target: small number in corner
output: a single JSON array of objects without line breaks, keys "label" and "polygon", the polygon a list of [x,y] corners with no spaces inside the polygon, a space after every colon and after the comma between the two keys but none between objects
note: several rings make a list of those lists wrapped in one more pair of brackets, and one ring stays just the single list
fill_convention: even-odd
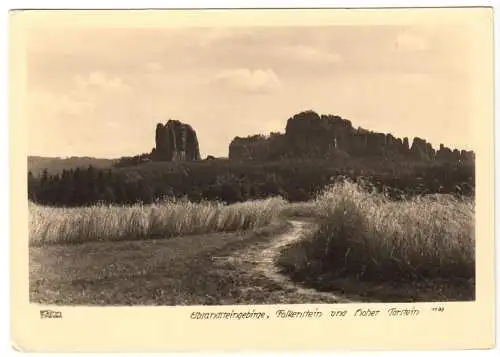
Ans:
[{"label": "small number in corner", "polygon": [[438,307],[432,307],[431,311],[432,310],[434,312],[444,312],[444,307],[440,306],[436,306]]}]

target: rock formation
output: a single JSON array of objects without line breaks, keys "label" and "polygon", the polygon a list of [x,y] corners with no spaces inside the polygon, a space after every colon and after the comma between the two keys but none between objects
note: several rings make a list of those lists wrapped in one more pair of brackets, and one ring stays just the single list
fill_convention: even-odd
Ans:
[{"label": "rock formation", "polygon": [[200,160],[199,146],[196,133],[190,125],[182,123],[176,120],[170,120],[164,125],[158,122],[156,129],[155,139],[156,145],[151,154],[151,159],[158,161],[191,161]]},{"label": "rock formation", "polygon": [[455,161],[469,161],[474,160],[474,153],[470,151],[451,150],[441,145],[440,149],[436,152],[430,143],[421,138],[415,137],[410,147],[408,138],[397,138],[390,134],[379,133],[360,128],[353,128],[351,121],[332,115],[319,115],[313,111],[306,111],[297,114],[288,120],[284,134],[275,133],[268,137],[257,135],[245,138],[236,137],[231,143],[229,149],[229,158],[236,160],[257,160],[261,161],[274,160],[289,157],[301,157],[334,158],[339,156],[360,157],[381,157],[391,159],[409,159],[430,161],[434,160]]},{"label": "rock formation", "polygon": [[435,156],[435,151],[430,143],[427,143],[425,139],[420,139],[422,138],[415,137],[413,141],[413,143],[410,149],[412,156],[418,159],[426,160],[430,160],[434,158]]}]

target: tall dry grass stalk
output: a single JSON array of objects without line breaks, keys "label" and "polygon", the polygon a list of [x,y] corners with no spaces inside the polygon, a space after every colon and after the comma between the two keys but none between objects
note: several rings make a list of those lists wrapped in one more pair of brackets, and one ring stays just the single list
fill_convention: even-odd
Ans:
[{"label": "tall dry grass stalk", "polygon": [[417,278],[450,277],[473,278],[475,273],[474,203],[472,199],[460,199],[446,195],[434,195],[393,202],[381,194],[367,192],[354,183],[345,182],[335,184],[327,189],[312,202],[288,204],[279,197],[230,205],[214,202],[193,203],[188,201],[169,201],[148,205],[114,206],[100,205],[76,208],[49,208],[30,203],[30,245],[156,238],[165,238],[193,234],[201,234],[259,228],[269,225],[273,220],[287,215],[317,217],[321,228],[310,237],[296,244],[291,251],[296,251],[293,255],[283,256],[282,262],[296,270],[308,270],[315,274],[354,275],[361,279],[376,280],[413,280]]},{"label": "tall dry grass stalk", "polygon": [[281,212],[284,202],[281,198],[271,198],[266,200],[252,201],[230,205],[214,202],[193,203],[188,201],[168,201],[147,205],[138,204],[127,206],[105,205],[97,205],[89,207],[67,208],[57,208],[40,206],[33,203],[29,204],[29,223],[30,245],[35,245],[55,243],[73,243],[93,241],[105,241],[152,238],[164,238],[194,234],[203,234],[217,232],[226,232],[264,227],[272,222]]},{"label": "tall dry grass stalk", "polygon": [[314,215],[321,218],[320,230],[311,238],[300,243],[302,260],[297,269],[313,269],[338,275],[356,275],[359,279],[403,280],[430,277],[461,277],[469,279],[475,276],[474,202],[470,199],[460,199],[447,195],[424,196],[402,201],[389,201],[384,195],[365,191],[354,183],[344,182],[328,188],[314,201]]}]

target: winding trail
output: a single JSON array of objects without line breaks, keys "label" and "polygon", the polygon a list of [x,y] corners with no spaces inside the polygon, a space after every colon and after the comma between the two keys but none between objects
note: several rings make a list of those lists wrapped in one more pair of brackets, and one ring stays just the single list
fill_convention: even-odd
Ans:
[{"label": "winding trail", "polygon": [[286,246],[301,239],[304,233],[315,228],[316,224],[312,222],[300,220],[289,220],[291,227],[288,231],[272,238],[270,241],[250,246],[235,252],[231,255],[221,259],[231,263],[246,266],[251,266],[254,274],[261,274],[281,287],[286,291],[293,291],[298,294],[317,299],[325,300],[336,303],[348,303],[353,301],[330,292],[323,292],[302,286],[294,282],[287,276],[280,272],[277,262],[279,255]]},{"label": "winding trail", "polygon": [[281,272],[278,260],[282,252],[289,245],[303,238],[305,233],[317,229],[317,222],[299,219],[289,221],[288,227],[281,226],[276,230],[182,236],[165,239],[134,240],[51,245],[30,248],[29,256],[30,262],[29,286],[31,302],[60,305],[158,305],[167,306],[190,305],[233,305],[343,303],[356,302],[461,301],[474,299],[474,283],[452,285],[444,283],[431,281],[426,285],[412,283],[398,284],[370,283],[347,278],[330,281],[327,287],[335,290],[321,291],[299,284]]},{"label": "winding trail", "polygon": [[282,273],[277,262],[283,250],[289,245],[304,237],[304,233],[317,228],[316,222],[303,220],[290,220],[287,228],[276,230],[283,233],[262,232],[222,233],[176,237],[168,239],[131,240],[115,242],[91,242],[74,245],[57,245],[30,247],[30,302],[70,305],[78,304],[91,305],[230,305],[344,303],[363,300],[350,294],[346,300],[343,288],[333,292],[323,292],[301,285]]}]

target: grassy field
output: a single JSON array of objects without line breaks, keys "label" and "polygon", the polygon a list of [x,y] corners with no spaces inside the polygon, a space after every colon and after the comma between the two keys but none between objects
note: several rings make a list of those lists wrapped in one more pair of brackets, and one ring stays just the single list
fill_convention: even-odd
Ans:
[{"label": "grassy field", "polygon": [[30,234],[30,245],[35,246],[44,244],[63,243],[79,243],[97,241],[114,241],[136,239],[165,238],[197,234],[205,234],[219,232],[230,232],[248,229],[255,229],[267,226],[280,215],[285,203],[281,198],[270,198],[270,199],[226,205],[216,202],[192,203],[188,201],[167,201],[146,205],[139,204],[128,206],[99,205],[87,207],[71,208],[59,208],[45,207],[30,203],[30,220],[29,224]]},{"label": "grassy field", "polygon": [[203,234],[165,239],[134,240],[110,242],[91,242],[83,244],[54,244],[42,246],[30,247],[30,302],[63,305],[178,305],[224,305],[280,303],[312,303],[311,299],[291,291],[284,290],[280,286],[260,275],[252,274],[253,262],[220,262],[217,258],[230,255],[234,251],[266,242],[276,234],[287,229],[286,225],[276,222],[265,228],[243,232]]},{"label": "grassy field", "polygon": [[392,283],[399,286],[399,294],[408,295],[407,289],[415,290],[418,285],[422,290],[441,289],[443,296],[450,295],[449,289],[463,288],[461,297],[474,298],[475,261],[474,202],[470,199],[461,199],[447,195],[431,195],[400,201],[390,201],[384,195],[363,191],[355,184],[344,182],[328,189],[305,209],[299,205],[286,208],[292,213],[304,216],[311,212],[320,222],[319,229],[282,252],[280,263],[284,270],[298,280],[324,290],[349,289],[341,281],[358,281],[362,290],[367,288],[366,282],[377,283]]},{"label": "grassy field", "polygon": [[[212,202],[166,201],[148,205],[116,206],[103,205],[75,208],[49,208],[30,203],[30,290],[35,301],[55,302],[123,304],[127,303],[206,303],[307,302],[291,292],[285,300],[276,286],[261,277],[248,276],[252,261],[222,268],[213,263],[213,256],[228,255],[251,244],[270,240],[285,227],[288,218],[309,218],[318,223],[318,227],[282,251],[278,264],[295,282],[321,290],[367,297],[366,301],[469,300],[474,298],[475,265],[474,200],[444,195],[430,195],[392,202],[382,194],[369,192],[352,183],[345,182],[331,186],[314,200],[303,203],[288,203],[278,197],[229,205]],[[151,291],[152,296],[140,296],[141,291]],[[276,300],[265,300],[272,295]]]}]

